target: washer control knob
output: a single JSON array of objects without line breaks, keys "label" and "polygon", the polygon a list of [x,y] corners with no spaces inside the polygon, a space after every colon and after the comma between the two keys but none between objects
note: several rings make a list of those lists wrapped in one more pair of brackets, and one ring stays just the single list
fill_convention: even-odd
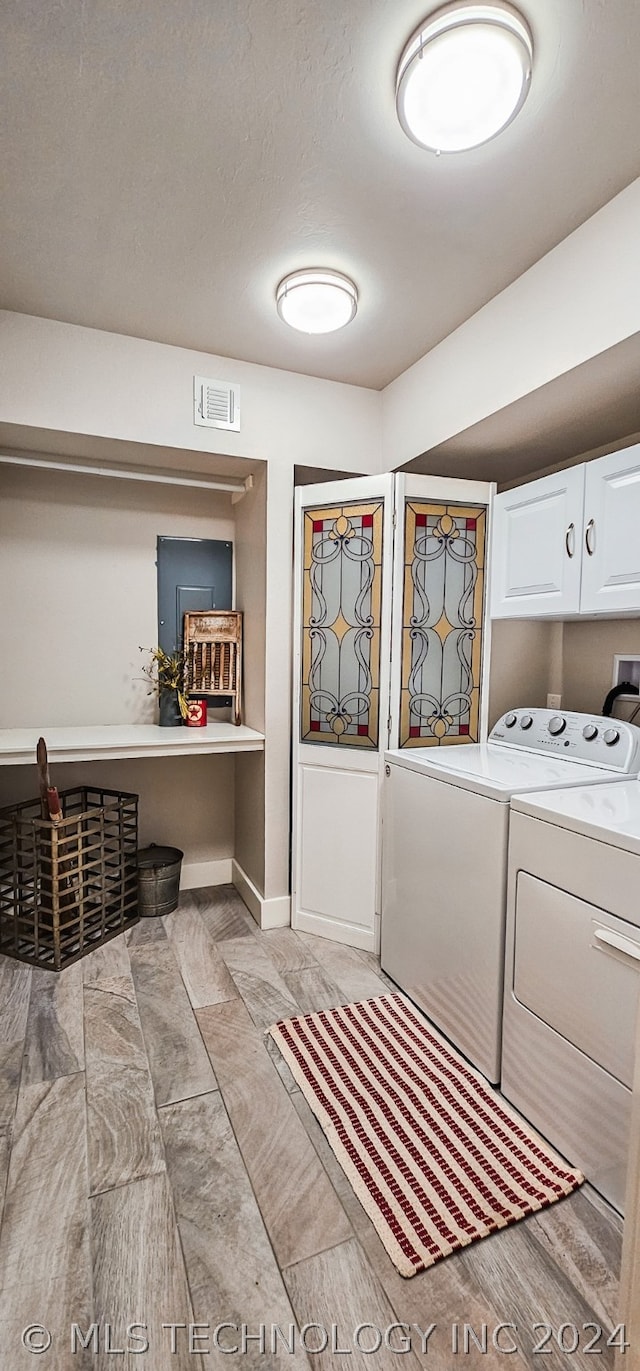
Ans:
[{"label": "washer control knob", "polygon": [[515,713],[511,712],[505,716],[505,723],[506,727],[510,729],[514,727],[517,721],[517,716]]},{"label": "washer control knob", "polygon": [[605,730],[603,737],[607,746],[613,746],[620,740],[620,732],[615,728],[609,728]]},{"label": "washer control knob", "polygon": [[520,725],[522,729],[526,730],[530,729],[533,723],[533,718],[531,714],[522,714],[520,721]]},{"label": "washer control knob", "polygon": [[552,736],[559,736],[564,730],[566,726],[566,720],[562,717],[558,715],[553,715],[548,723],[548,730]]},{"label": "washer control knob", "polygon": [[583,729],[583,737],[588,741],[594,740],[598,735],[598,728],[593,724],[587,724]]}]

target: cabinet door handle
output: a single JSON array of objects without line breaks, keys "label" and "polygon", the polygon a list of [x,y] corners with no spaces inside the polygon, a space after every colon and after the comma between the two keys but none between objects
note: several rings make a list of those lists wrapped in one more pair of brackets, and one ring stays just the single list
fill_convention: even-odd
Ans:
[{"label": "cabinet door handle", "polygon": [[575,551],[575,526],[573,522],[571,522],[566,530],[565,539],[565,543],[567,555],[569,558],[573,558]]},{"label": "cabinet door handle", "polygon": [[629,938],[610,929],[596,928],[593,935],[597,942],[608,946],[618,951],[622,952],[636,961],[640,962],[640,944]]},{"label": "cabinet door handle", "polygon": [[595,551],[595,521],[592,517],[587,524],[585,535],[585,543],[587,554],[591,557]]}]

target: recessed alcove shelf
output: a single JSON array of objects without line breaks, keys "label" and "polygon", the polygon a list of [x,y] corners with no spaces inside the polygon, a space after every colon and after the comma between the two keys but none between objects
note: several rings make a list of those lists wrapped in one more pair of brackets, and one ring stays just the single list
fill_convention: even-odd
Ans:
[{"label": "recessed alcove shelf", "polygon": [[[2,722],[13,727],[0,728],[0,807],[20,803],[38,791],[35,752],[38,734],[46,739],[54,783],[62,790],[84,782],[139,794],[140,844],[167,844],[183,850],[181,885],[185,890],[237,881],[258,922],[288,923],[288,844],[289,665],[288,661],[290,541],[274,536],[267,556],[267,466],[264,460],[70,433],[14,427],[0,434],[8,461],[0,464],[0,580],[11,590],[2,601],[3,641],[19,643],[19,668],[4,674],[0,695]],[[212,710],[208,728],[165,727],[133,720],[153,719],[137,647],[158,641],[157,539],[215,539],[234,546],[234,607],[243,612],[243,725],[236,727]],[[292,471],[275,463],[270,498],[276,524],[290,517]],[[266,638],[267,586],[272,596],[272,632]],[[268,853],[266,841],[267,790],[273,815]]]},{"label": "recessed alcove shelf", "polygon": [[0,729],[0,765],[35,764],[37,740],[41,733],[46,737],[49,760],[57,762],[79,762],[136,758],[202,755],[217,753],[259,751],[264,750],[264,735],[244,725],[237,726],[224,722],[213,722],[202,728],[175,727],[169,728],[153,725],[118,725],[31,729]]}]

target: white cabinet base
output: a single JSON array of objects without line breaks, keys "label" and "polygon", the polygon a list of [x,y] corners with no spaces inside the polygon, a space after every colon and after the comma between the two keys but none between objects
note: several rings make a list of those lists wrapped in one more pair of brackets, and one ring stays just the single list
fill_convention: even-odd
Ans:
[{"label": "white cabinet base", "polygon": [[369,950],[375,950],[375,929],[372,918],[377,896],[378,768],[367,773],[347,767],[340,768],[338,758],[332,767],[323,767],[312,763],[300,764],[298,780],[298,840],[306,859],[298,867],[296,927]]}]

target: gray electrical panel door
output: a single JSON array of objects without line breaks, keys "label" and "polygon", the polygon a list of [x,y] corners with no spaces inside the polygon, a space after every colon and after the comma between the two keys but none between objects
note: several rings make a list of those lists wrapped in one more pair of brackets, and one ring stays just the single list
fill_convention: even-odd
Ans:
[{"label": "gray electrical panel door", "polygon": [[232,543],[216,540],[159,536],[157,540],[158,634],[158,645],[169,654],[183,646],[183,615],[188,610],[232,609]]}]

